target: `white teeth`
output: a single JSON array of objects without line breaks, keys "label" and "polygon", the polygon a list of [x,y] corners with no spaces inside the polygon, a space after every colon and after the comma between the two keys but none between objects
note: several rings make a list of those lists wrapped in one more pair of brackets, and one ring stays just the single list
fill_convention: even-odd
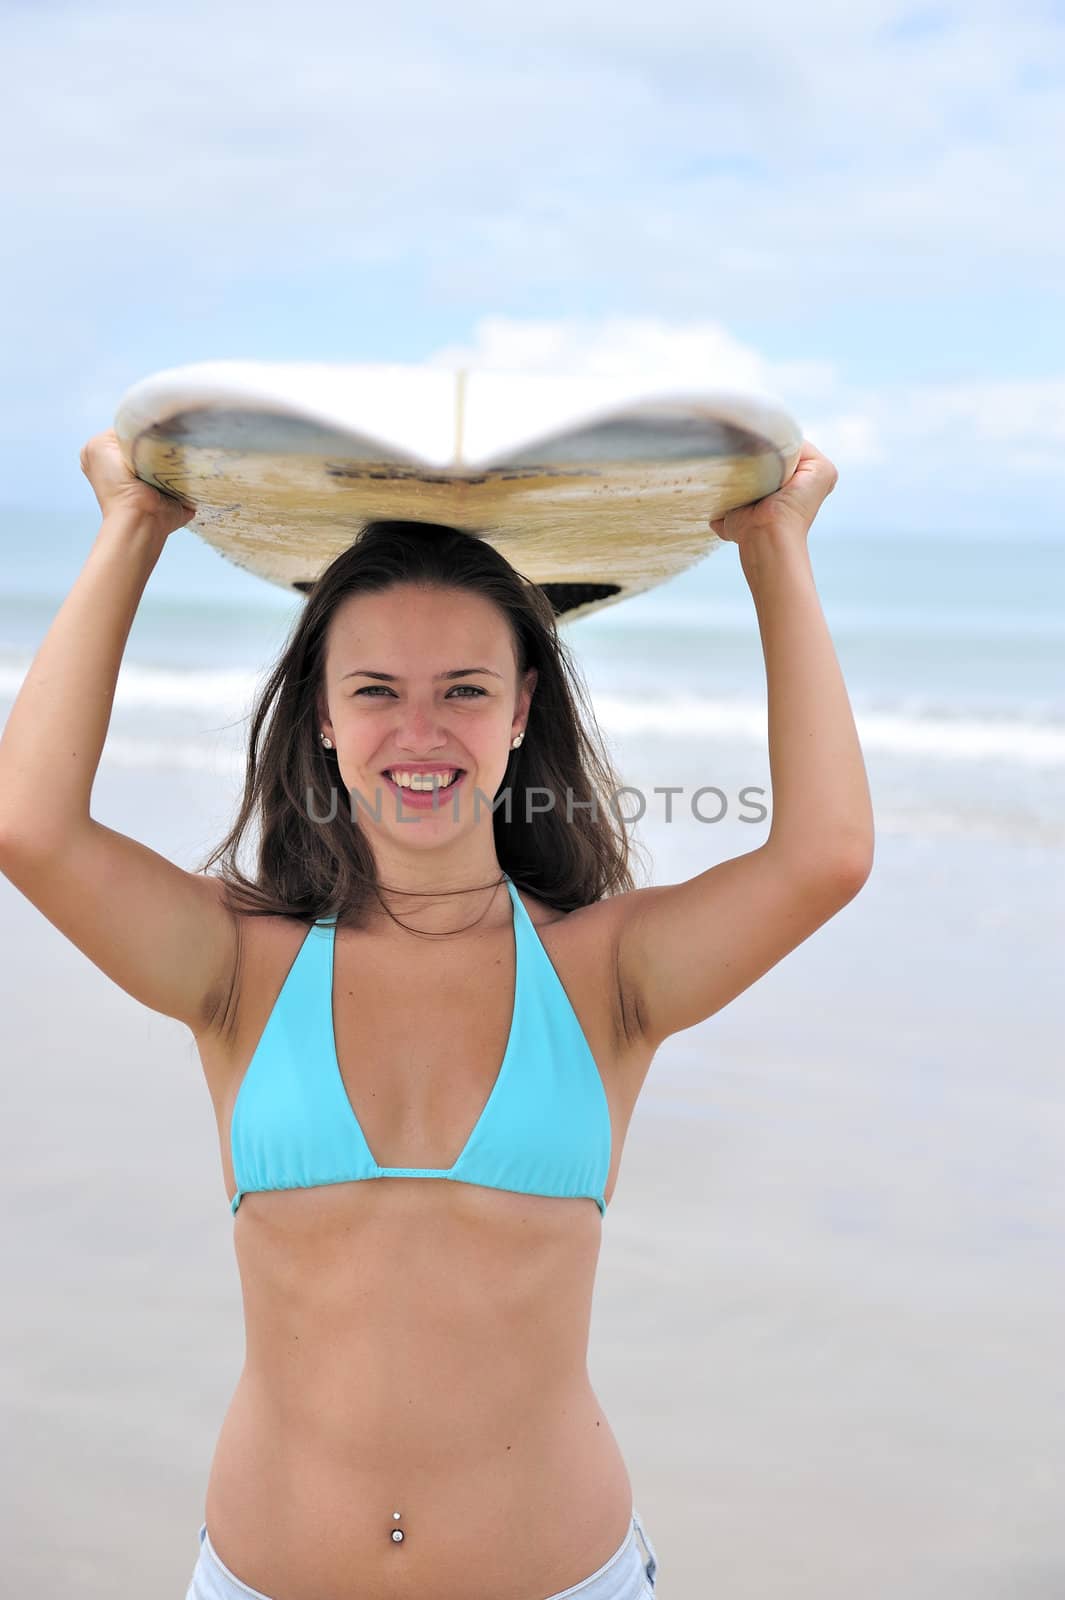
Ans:
[{"label": "white teeth", "polygon": [[390,771],[388,775],[397,785],[425,792],[431,791],[434,787],[441,788],[449,786],[458,774],[458,768],[452,771],[436,774],[424,774],[395,770]]}]

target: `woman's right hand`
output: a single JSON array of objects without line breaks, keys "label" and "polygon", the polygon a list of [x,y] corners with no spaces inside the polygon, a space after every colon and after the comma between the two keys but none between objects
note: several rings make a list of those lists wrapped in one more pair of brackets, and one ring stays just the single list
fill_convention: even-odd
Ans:
[{"label": "woman's right hand", "polygon": [[117,512],[130,514],[139,522],[146,522],[161,536],[166,537],[177,528],[186,524],[196,515],[196,509],[144,482],[131,471],[123,457],[113,427],[90,438],[80,451],[80,465],[95,494],[102,513],[106,517]]}]

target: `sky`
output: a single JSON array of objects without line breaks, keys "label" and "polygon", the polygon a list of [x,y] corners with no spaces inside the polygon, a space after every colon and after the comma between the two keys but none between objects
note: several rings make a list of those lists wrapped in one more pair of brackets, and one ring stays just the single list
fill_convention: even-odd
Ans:
[{"label": "sky", "polygon": [[124,390],[159,369],[212,359],[427,362],[655,378],[776,396],[841,473],[819,519],[833,532],[1065,539],[1065,7],[1022,0],[915,5],[876,0],[807,0],[806,4],[544,0],[517,10],[484,0],[368,7],[320,0],[158,6],[6,0],[0,22],[5,60],[3,234],[0,250],[0,506],[79,511],[93,523],[97,506],[77,464],[81,443],[110,424]]}]

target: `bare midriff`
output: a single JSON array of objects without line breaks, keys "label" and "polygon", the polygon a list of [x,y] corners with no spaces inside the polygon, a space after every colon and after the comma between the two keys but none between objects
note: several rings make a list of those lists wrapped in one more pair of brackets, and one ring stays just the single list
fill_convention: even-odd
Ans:
[{"label": "bare midriff", "polygon": [[606,1562],[628,1534],[632,1509],[631,1483],[617,1443],[588,1379],[587,1348],[602,1220],[594,1200],[521,1194],[435,1179],[381,1178],[305,1189],[246,1194],[233,1220],[244,1302],[247,1356],[217,1442],[205,1503],[207,1531],[221,1561],[245,1584],[277,1600],[538,1600],[579,1583]]}]

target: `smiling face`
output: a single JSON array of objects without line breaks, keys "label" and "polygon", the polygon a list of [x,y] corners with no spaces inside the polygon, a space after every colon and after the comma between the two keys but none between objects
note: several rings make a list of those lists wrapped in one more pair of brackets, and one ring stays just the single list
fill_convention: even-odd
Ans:
[{"label": "smiling face", "polygon": [[[323,688],[318,697],[318,729],[332,739],[344,788],[361,798],[353,816],[370,838],[382,836],[409,847],[429,837],[454,839],[456,830],[493,829],[490,802],[504,779],[513,738],[524,729],[537,675],[531,668],[519,686],[512,634],[504,614],[490,601],[469,591],[402,584],[381,592],[351,596],[336,609],[328,629]],[[435,796],[396,784],[388,774],[438,773],[440,778],[461,768],[462,775],[454,792],[440,788]],[[476,790],[486,797],[475,806]]]}]

